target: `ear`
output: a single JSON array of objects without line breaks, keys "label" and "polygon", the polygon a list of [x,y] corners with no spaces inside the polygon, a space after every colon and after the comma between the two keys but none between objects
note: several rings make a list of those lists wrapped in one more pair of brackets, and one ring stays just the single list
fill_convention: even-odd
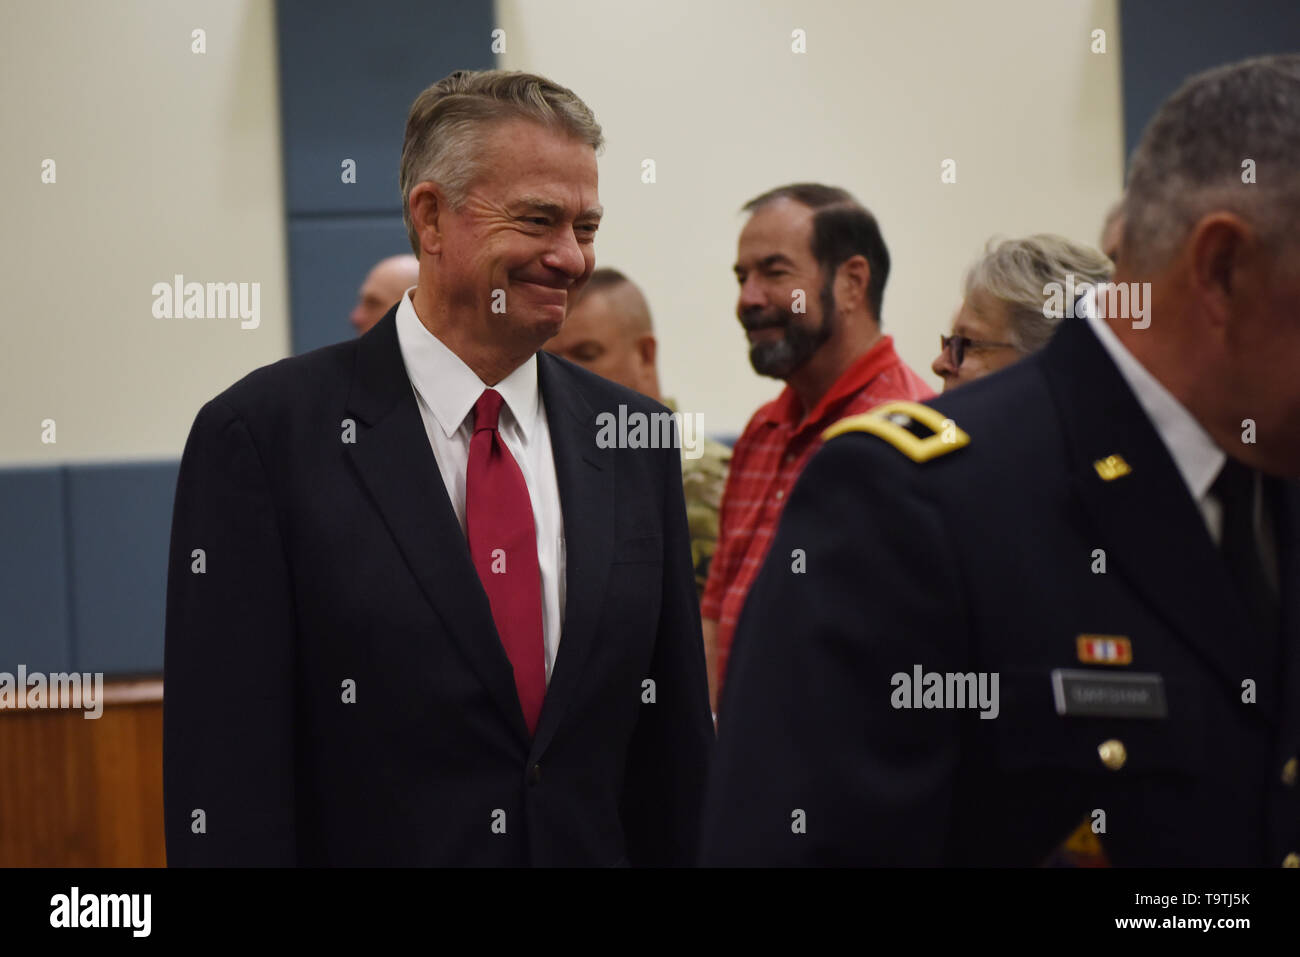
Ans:
[{"label": "ear", "polygon": [[1255,231],[1243,220],[1231,212],[1216,212],[1203,217],[1192,229],[1188,242],[1192,271],[1191,281],[1198,298],[1218,325],[1226,322],[1231,314],[1233,302],[1242,295],[1246,271],[1251,268],[1259,247]]},{"label": "ear", "polygon": [[838,300],[848,309],[866,308],[867,300],[867,291],[871,274],[870,266],[863,254],[857,254],[848,259],[838,267],[836,278],[837,287],[836,292]]},{"label": "ear", "polygon": [[639,337],[634,347],[643,366],[653,367],[655,363],[657,352],[657,341],[653,335],[648,334]]},{"label": "ear", "polygon": [[444,218],[448,208],[444,195],[438,186],[425,180],[411,189],[408,200],[412,224],[420,244],[421,252],[435,255],[440,253],[443,239]]}]

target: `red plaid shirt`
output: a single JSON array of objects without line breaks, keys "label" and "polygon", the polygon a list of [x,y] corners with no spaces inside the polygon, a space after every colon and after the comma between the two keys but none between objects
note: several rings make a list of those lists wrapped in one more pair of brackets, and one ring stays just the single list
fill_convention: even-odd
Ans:
[{"label": "red plaid shirt", "polygon": [[806,417],[802,416],[802,402],[791,387],[756,412],[735,445],[720,512],[718,541],[701,606],[702,617],[717,621],[717,658],[719,694],[724,678],[734,631],[746,596],[763,563],[789,493],[808,460],[821,445],[821,433],[838,419],[858,414],[891,400],[923,401],[934,396],[933,390],[896,355],[890,336],[883,336],[876,345],[845,371]]}]

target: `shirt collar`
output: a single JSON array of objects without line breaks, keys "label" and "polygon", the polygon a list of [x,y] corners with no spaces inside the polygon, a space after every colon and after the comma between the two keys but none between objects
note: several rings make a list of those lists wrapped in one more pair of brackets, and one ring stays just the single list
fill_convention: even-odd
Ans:
[{"label": "shirt collar", "polygon": [[1127,348],[1105,320],[1097,316],[1093,298],[1090,294],[1082,303],[1082,312],[1093,331],[1127,383],[1170,453],[1187,487],[1197,503],[1204,499],[1226,461],[1226,455],[1199,423],[1164,386]]},{"label": "shirt collar", "polygon": [[803,415],[802,402],[793,388],[787,385],[777,398],[762,410],[762,421],[768,424],[811,427],[826,417],[834,406],[865,388],[870,382],[887,369],[899,363],[890,335],[883,335],[872,347],[845,370],[816,404],[808,415]]},{"label": "shirt collar", "polygon": [[[409,379],[434,416],[447,437],[452,437],[464,423],[486,386],[464,361],[427,329],[417,316],[408,290],[399,303],[396,318],[399,346]],[[499,392],[526,441],[535,423],[539,402],[538,392],[537,359],[535,354],[492,388]]]}]

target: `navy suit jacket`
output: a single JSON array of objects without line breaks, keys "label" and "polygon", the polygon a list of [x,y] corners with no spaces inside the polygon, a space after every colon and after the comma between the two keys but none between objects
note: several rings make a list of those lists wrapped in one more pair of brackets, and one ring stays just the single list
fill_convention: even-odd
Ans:
[{"label": "navy suit jacket", "polygon": [[[1081,318],[1067,321],[1044,350],[999,373],[928,402],[969,436],[970,444],[918,463],[875,435],[855,430],[829,440],[807,466],[791,494],[771,550],[741,616],[719,718],[719,747],[706,809],[703,860],[710,864],[1035,865],[1068,859],[1054,853],[1086,821],[1086,860],[1121,865],[1278,866],[1300,852],[1300,801],[1295,758],[1300,749],[1300,485],[1268,479],[1277,519],[1283,626],[1279,653],[1255,631],[1226,566],[1166,447],[1095,335]],[[1051,674],[1058,669],[1088,672],[1087,681],[1159,675],[1167,707],[1162,715],[1058,713]],[[925,673],[999,676],[999,710],[895,708],[895,674],[913,676],[919,664]],[[1079,648],[1080,635],[1118,636],[1130,642],[1132,660],[1101,663]],[[1095,463],[1120,455],[1131,471],[1103,477]]]},{"label": "navy suit jacket", "polygon": [[[167,854],[171,865],[679,865],[693,862],[713,734],[677,449],[597,448],[596,416],[603,411],[663,411],[660,405],[542,351],[537,365],[563,510],[567,560],[567,608],[556,660],[535,738],[529,737],[504,649],[436,463],[399,350],[394,309],[366,336],[258,369],[201,408],[183,454],[174,508],[166,615],[164,769]],[[356,440],[344,441],[348,419]]]}]

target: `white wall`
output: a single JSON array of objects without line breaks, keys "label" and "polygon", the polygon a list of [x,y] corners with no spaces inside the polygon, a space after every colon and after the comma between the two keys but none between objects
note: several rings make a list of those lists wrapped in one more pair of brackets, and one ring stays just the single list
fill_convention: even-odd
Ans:
[{"label": "white wall", "polygon": [[[248,371],[289,353],[273,4],[266,0],[77,0],[6,0],[0,40],[0,200],[3,204],[0,256],[4,311],[0,324],[0,464],[177,457],[198,406]],[[244,331],[235,320],[165,320],[152,317],[152,287],[178,273],[193,281],[261,282],[261,327]],[[56,421],[57,445],[41,444],[41,421]],[[206,29],[206,54],[191,53],[191,30]],[[41,183],[42,161],[55,159],[57,183]]]},{"label": "white wall", "polygon": [[[660,340],[662,386],[688,411],[703,412],[709,432],[738,432],[758,405],[779,391],[780,383],[754,375],[734,312],[736,287],[731,271],[742,202],[771,187],[805,179],[847,187],[878,216],[893,260],[882,313],[906,362],[937,385],[928,368],[957,303],[962,275],[990,236],[1050,231],[1095,244],[1104,213],[1122,189],[1122,153],[1118,19],[1115,0],[929,0],[859,3],[836,0],[660,0],[642,4],[581,0],[498,0],[498,25],[506,30],[505,68],[538,71],[570,87],[591,105],[609,140],[601,161],[601,198],[607,212],[597,244],[597,264],[620,267],[643,286],[650,300]],[[643,158],[656,160],[657,183],[643,185],[639,175]],[[957,159],[957,184],[940,183],[940,163]],[[1106,30],[1107,53],[1090,53],[1091,30]],[[807,54],[791,53],[791,31],[806,30]]]},{"label": "white wall", "polygon": [[[593,106],[610,142],[601,162],[604,222],[597,260],[623,268],[647,289],[661,338],[662,383],[686,411],[703,412],[710,432],[735,432],[780,384],[753,375],[734,313],[735,285],[730,271],[743,201],[779,183],[810,179],[848,187],[878,215],[894,259],[883,316],[906,361],[925,373],[957,299],[961,275],[989,235],[1051,230],[1094,242],[1103,213],[1120,190],[1122,161],[1116,0],[943,0],[858,4],[835,0],[660,0],[644,5],[583,0],[498,0],[498,24],[508,32],[503,67],[540,71],[572,87]],[[177,456],[197,407],[247,371],[288,354],[287,292],[273,8],[269,0],[7,0],[0,40],[0,192],[4,213],[0,255],[5,310],[0,322],[0,465]],[[232,320],[159,320],[151,315],[152,287],[179,272],[196,281],[261,282],[261,328],[244,331]],[[958,184],[940,184],[940,160],[958,160]],[[1089,53],[1089,32],[1107,30],[1108,53]],[[656,159],[658,182],[640,183],[641,160]],[[191,30],[207,30],[207,53],[191,54]],[[41,421],[57,421],[57,445],[41,444]],[[808,53],[790,53],[790,32],[806,30]],[[57,161],[57,184],[41,183],[41,162]]]}]

